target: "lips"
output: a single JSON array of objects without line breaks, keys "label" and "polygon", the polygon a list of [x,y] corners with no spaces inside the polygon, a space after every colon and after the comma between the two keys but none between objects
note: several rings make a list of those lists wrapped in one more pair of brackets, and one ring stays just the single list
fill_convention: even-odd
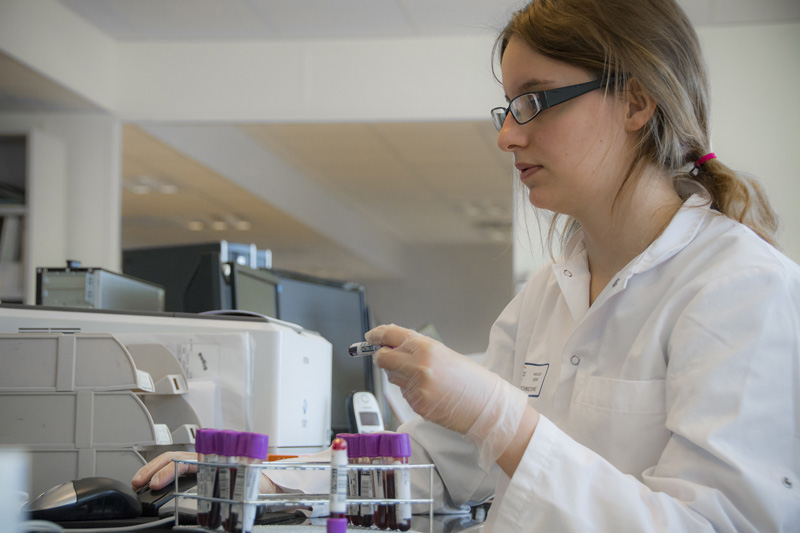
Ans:
[{"label": "lips", "polygon": [[540,165],[531,164],[531,163],[518,162],[514,165],[520,173],[520,179],[524,182],[531,177],[543,167]]}]

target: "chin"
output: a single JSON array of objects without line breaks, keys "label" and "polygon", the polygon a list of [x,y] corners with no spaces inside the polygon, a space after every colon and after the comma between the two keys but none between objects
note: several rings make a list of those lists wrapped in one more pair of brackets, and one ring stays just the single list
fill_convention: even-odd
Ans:
[{"label": "chin", "polygon": [[528,189],[528,199],[530,204],[534,207],[538,209],[553,211],[553,203],[551,199],[549,199],[539,191],[535,189]]}]

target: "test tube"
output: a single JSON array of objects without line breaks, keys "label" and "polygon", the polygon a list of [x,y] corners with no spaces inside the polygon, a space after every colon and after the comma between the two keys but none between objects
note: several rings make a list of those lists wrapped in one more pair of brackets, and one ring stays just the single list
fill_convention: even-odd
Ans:
[{"label": "test tube", "polygon": [[[343,433],[336,436],[342,438],[346,441],[347,445],[348,465],[358,464],[360,457],[360,434]],[[347,492],[348,500],[352,498],[358,498],[360,494],[360,485],[359,481],[360,471],[355,468],[348,468],[348,488]],[[353,525],[361,525],[360,506],[357,504],[348,503],[346,514],[349,523]]]},{"label": "test tube", "polygon": [[[239,501],[256,500],[259,494],[261,470],[250,465],[263,462],[267,458],[268,448],[268,435],[254,433],[240,434],[238,451],[239,461],[239,466],[234,484],[233,500]],[[233,504],[231,511],[229,533],[249,533],[252,529],[256,513],[256,504]]]},{"label": "test tube", "polygon": [[[235,431],[226,430],[218,433],[216,441],[217,443],[218,463],[227,465],[236,463],[236,457],[238,441],[238,435]],[[221,466],[218,469],[218,484],[219,486],[218,497],[222,499],[231,499],[232,495],[231,488],[231,480],[236,474],[235,467]],[[230,504],[220,502],[216,520],[216,525],[210,524],[214,530],[228,519],[230,512]]]},{"label": "test tube", "polygon": [[331,464],[330,505],[330,518],[345,518],[346,508],[346,493],[348,485],[348,468],[347,443],[344,438],[337,437],[332,441]]},{"label": "test tube", "polygon": [[[393,465],[408,464],[411,451],[409,435],[404,433],[396,434],[383,434],[381,441],[381,454],[384,464]],[[408,469],[384,470],[384,486],[387,499],[409,500],[411,496],[410,483],[410,473]],[[388,524],[390,529],[404,531],[409,531],[412,511],[410,503],[406,502],[388,506]]]},{"label": "test tube", "polygon": [[[240,441],[243,435],[242,433],[227,430],[225,439],[224,450],[219,462],[238,466],[224,467],[221,468],[220,479],[220,494],[222,499],[234,500],[235,483],[238,471]],[[222,528],[229,532],[232,526],[231,522],[231,518],[233,510],[233,504],[227,503],[220,503],[220,510]]]},{"label": "test tube", "polygon": [[[359,463],[367,465],[372,463],[373,458],[377,457],[377,441],[379,437],[376,435],[360,434],[360,456]],[[374,478],[374,472],[370,471],[360,471],[360,480],[359,494],[362,499],[374,498],[375,496],[373,476]],[[375,504],[361,504],[360,508],[361,520],[361,525],[367,528],[371,527],[374,520]]]},{"label": "test tube", "polygon": [[[363,452],[368,457],[368,462],[377,465],[384,464],[380,454],[381,444],[384,434],[366,434],[364,437],[364,447]],[[388,523],[387,506],[384,504],[373,504],[369,506],[373,512],[373,521],[375,526],[380,529],[388,529]],[[384,483],[384,479],[380,470],[370,470],[372,489],[375,499],[384,499],[386,496]]]},{"label": "test tube", "polygon": [[[197,505],[197,520],[199,526],[204,527],[208,525],[208,514],[211,508],[211,502],[202,498],[212,497],[215,473],[213,467],[202,465],[198,465],[197,482],[197,488],[199,499]],[[196,431],[195,442],[195,450],[197,453],[197,460],[201,463],[208,461],[216,461],[214,442],[214,430],[201,428]]]}]

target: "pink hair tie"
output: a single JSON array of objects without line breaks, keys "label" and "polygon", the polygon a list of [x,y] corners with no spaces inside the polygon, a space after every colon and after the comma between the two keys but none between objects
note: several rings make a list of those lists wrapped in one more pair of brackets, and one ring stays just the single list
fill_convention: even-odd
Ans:
[{"label": "pink hair tie", "polygon": [[694,165],[695,168],[699,168],[702,165],[709,160],[713,159],[717,158],[716,157],[715,153],[711,152],[710,152],[697,160]]}]

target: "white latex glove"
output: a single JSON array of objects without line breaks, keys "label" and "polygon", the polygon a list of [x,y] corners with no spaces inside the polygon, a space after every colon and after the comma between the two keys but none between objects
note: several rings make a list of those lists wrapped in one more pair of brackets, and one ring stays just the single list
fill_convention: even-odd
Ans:
[{"label": "white latex glove", "polygon": [[385,346],[374,355],[374,362],[387,372],[388,380],[401,388],[404,397],[415,412],[428,420],[465,435],[476,444],[480,453],[480,466],[487,469],[504,452],[516,434],[527,403],[527,395],[495,374],[437,341],[411,330],[394,325],[376,327],[364,336],[370,344]]}]

